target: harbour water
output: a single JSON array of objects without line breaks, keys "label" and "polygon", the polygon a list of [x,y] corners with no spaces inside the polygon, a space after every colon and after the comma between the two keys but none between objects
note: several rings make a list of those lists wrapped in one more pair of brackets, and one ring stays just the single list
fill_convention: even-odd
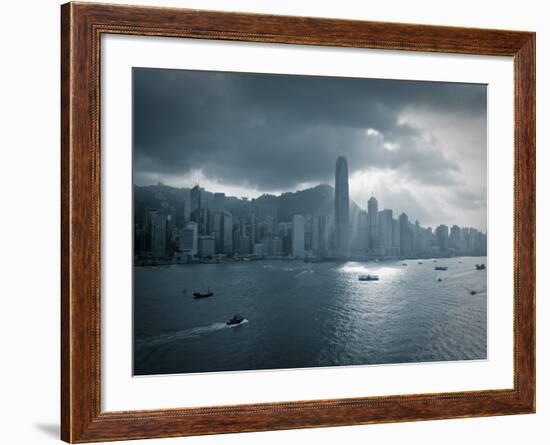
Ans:
[{"label": "harbour water", "polygon": [[[302,261],[278,260],[134,268],[134,374],[138,375],[380,364],[487,359],[487,271],[477,271],[474,264],[487,262],[485,257],[456,257],[449,258],[380,262],[306,263]],[[215,293],[211,298],[193,299],[193,292],[208,288]],[[236,313],[242,314],[244,322],[231,327],[224,323]],[[361,274],[378,274],[379,281],[358,281]],[[448,266],[447,271],[436,271],[434,266]]]}]

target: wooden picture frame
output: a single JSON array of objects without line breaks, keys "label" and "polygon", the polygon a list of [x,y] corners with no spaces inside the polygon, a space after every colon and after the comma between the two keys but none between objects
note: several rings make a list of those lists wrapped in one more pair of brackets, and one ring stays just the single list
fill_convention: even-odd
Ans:
[{"label": "wooden picture frame", "polygon": [[[535,412],[535,33],[524,32],[296,17],[83,3],[69,3],[61,6],[61,172],[61,234],[61,438],[70,443],[330,426],[528,413]],[[100,401],[100,304],[100,88],[100,39],[103,34],[118,34],[330,46],[505,56],[513,56],[515,74],[514,271],[514,389],[323,400],[125,412],[102,412]]]}]

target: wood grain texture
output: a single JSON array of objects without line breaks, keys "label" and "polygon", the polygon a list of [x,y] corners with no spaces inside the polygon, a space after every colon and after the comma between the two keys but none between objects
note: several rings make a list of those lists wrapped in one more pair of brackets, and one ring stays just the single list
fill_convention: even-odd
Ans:
[{"label": "wood grain texture", "polygon": [[[61,7],[61,171],[61,235],[61,436],[67,442],[83,442],[329,426],[527,413],[535,411],[535,34],[525,32],[294,17],[82,3],[68,3]],[[99,139],[101,35],[106,33],[314,45],[509,56],[514,57],[515,81],[515,128],[514,345],[514,389],[503,390],[308,401],[215,407],[123,412],[101,412],[100,391],[100,150]]]}]

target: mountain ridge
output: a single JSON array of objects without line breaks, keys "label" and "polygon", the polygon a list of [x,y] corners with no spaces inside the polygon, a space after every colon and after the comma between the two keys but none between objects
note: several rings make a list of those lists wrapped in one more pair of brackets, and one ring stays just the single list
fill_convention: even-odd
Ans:
[{"label": "mountain ridge", "polygon": [[[313,187],[293,192],[285,192],[279,195],[263,194],[256,198],[250,199],[240,198],[233,196],[226,196],[225,203],[226,210],[237,216],[245,216],[252,202],[260,209],[269,209],[269,214],[276,210],[277,222],[286,222],[291,221],[293,215],[329,215],[333,213],[334,203],[334,187],[327,184],[320,184]],[[189,198],[190,188],[182,187],[174,187],[159,183],[155,185],[139,186],[134,184],[133,188],[134,216],[134,224],[142,224],[146,207],[156,208],[160,206],[163,201],[176,208],[176,221],[183,221],[183,201]],[[354,201],[350,200],[350,221],[355,221],[360,208]],[[212,197],[215,192],[205,190],[206,195]]]}]

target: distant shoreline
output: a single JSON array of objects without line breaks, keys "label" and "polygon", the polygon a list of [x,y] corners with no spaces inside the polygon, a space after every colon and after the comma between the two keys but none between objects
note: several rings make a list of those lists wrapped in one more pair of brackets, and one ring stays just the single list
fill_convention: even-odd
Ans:
[{"label": "distant shoreline", "polygon": [[133,267],[141,267],[148,268],[160,266],[180,265],[185,266],[223,264],[274,261],[284,261],[310,263],[314,264],[325,263],[341,263],[352,262],[375,263],[385,263],[395,261],[432,261],[465,258],[479,258],[488,256],[486,255],[473,255],[467,255],[427,257],[404,257],[380,259],[368,258],[352,257],[345,259],[332,258],[316,259],[293,258],[289,257],[271,257],[240,259],[208,260],[187,262],[183,261],[154,259],[148,260],[140,260],[133,263]]}]

